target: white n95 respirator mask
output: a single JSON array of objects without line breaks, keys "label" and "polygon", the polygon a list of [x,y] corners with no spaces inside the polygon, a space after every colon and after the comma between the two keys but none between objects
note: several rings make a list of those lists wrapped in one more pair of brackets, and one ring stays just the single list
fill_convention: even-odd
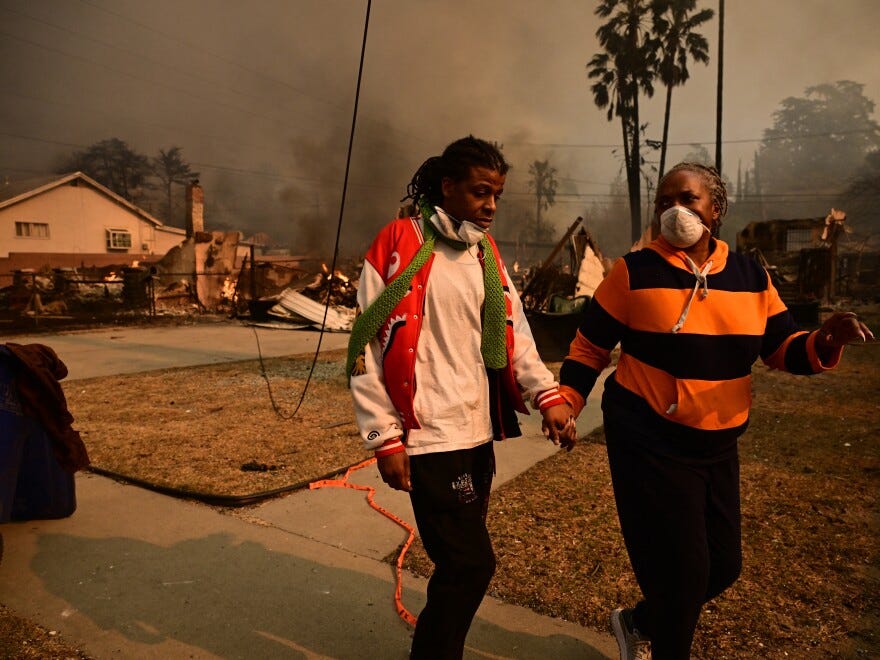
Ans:
[{"label": "white n95 respirator mask", "polygon": [[704,231],[709,231],[707,227],[702,223],[700,217],[691,210],[681,206],[672,206],[660,215],[660,224],[661,234],[665,240],[675,247],[683,249],[690,247],[697,243],[702,236]]},{"label": "white n95 respirator mask", "polygon": [[458,237],[469,246],[480,242],[486,233],[486,230],[472,222],[468,221],[461,221],[457,231]]}]

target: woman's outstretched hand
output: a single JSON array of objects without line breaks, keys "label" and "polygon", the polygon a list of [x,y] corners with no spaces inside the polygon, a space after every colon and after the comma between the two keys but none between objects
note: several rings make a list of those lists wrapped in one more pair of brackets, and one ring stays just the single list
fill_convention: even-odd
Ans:
[{"label": "woman's outstretched hand", "polygon": [[816,342],[818,347],[828,349],[838,348],[855,341],[865,342],[874,340],[874,336],[870,329],[862,322],[858,318],[854,312],[836,312],[826,319],[818,331]]}]

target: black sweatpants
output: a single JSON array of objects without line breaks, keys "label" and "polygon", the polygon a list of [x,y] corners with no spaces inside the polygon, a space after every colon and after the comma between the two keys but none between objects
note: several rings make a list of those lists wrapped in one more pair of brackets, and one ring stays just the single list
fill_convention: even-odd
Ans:
[{"label": "black sweatpants", "polygon": [[411,652],[413,660],[431,659],[458,660],[462,657],[466,635],[495,570],[495,557],[486,525],[489,496],[494,472],[494,450],[492,441],[471,449],[410,456],[412,490],[410,494],[418,530],[427,554],[436,566],[427,586],[427,603],[418,617]]},{"label": "black sweatpants", "polygon": [[741,529],[739,483],[739,464],[735,443],[716,456],[710,450],[688,455],[672,455],[647,449],[660,446],[667,450],[675,439],[658,437],[629,416],[606,410],[605,433],[614,493],[622,532],[631,563],[644,598],[635,606],[634,625],[652,639],[652,659],[657,660],[687,660],[702,605],[719,594],[736,580],[741,570]]}]

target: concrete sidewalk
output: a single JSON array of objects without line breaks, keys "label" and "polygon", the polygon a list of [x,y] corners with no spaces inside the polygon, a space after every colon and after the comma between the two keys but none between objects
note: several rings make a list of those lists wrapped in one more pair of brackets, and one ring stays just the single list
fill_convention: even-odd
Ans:
[{"label": "concrete sidewalk", "polygon": [[[225,510],[171,498],[91,474],[77,476],[78,509],[70,519],[5,524],[2,528],[6,549],[0,569],[0,600],[19,614],[59,632],[95,658],[406,658],[412,632],[393,610],[394,567],[382,561],[406,539],[406,531],[368,506],[363,492],[342,488],[304,490],[245,509]],[[183,328],[138,329],[14,339],[18,343],[38,342],[53,346],[77,378],[120,372],[106,370],[133,364],[155,368],[193,364],[186,346],[197,346],[203,363],[252,358],[248,341],[237,328],[187,326]],[[466,658],[596,658],[617,657],[613,637],[486,597],[469,634]],[[498,460],[497,486],[558,450],[540,435],[538,415],[522,418],[525,437],[495,444]],[[301,353],[314,349],[317,332],[259,330],[263,356]],[[382,484],[374,465],[353,474],[350,482],[376,487],[376,503],[412,524],[409,497]],[[424,603],[425,581],[405,574],[403,604],[416,615]],[[597,404],[578,422],[582,433],[596,425]],[[325,335],[321,347],[342,347],[348,335]]]},{"label": "concrete sidewalk", "polygon": [[[4,343],[8,341],[19,344],[42,343],[51,346],[68,367],[69,373],[67,380],[140,372],[166,368],[202,365],[257,359],[261,353],[263,357],[314,353],[321,333],[314,330],[279,330],[246,325],[236,321],[224,321],[182,326],[127,327],[53,334],[20,335],[0,339]],[[321,341],[321,350],[346,348],[349,333],[325,333]]]}]

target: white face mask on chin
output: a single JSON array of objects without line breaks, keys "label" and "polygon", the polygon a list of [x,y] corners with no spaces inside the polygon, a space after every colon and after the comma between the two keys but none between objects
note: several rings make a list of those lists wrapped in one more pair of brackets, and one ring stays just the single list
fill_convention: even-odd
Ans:
[{"label": "white face mask on chin", "polygon": [[478,225],[470,221],[460,221],[439,206],[435,206],[436,214],[432,219],[434,226],[447,238],[453,240],[459,240],[470,246],[479,243],[487,232]]},{"label": "white face mask on chin", "polygon": [[690,247],[699,241],[705,231],[709,231],[696,213],[684,207],[678,206],[672,206],[660,215],[660,223],[661,235],[673,246],[682,249]]},{"label": "white face mask on chin", "polygon": [[457,234],[462,241],[469,245],[473,245],[479,243],[487,232],[483,228],[470,221],[461,221],[457,231]]}]

